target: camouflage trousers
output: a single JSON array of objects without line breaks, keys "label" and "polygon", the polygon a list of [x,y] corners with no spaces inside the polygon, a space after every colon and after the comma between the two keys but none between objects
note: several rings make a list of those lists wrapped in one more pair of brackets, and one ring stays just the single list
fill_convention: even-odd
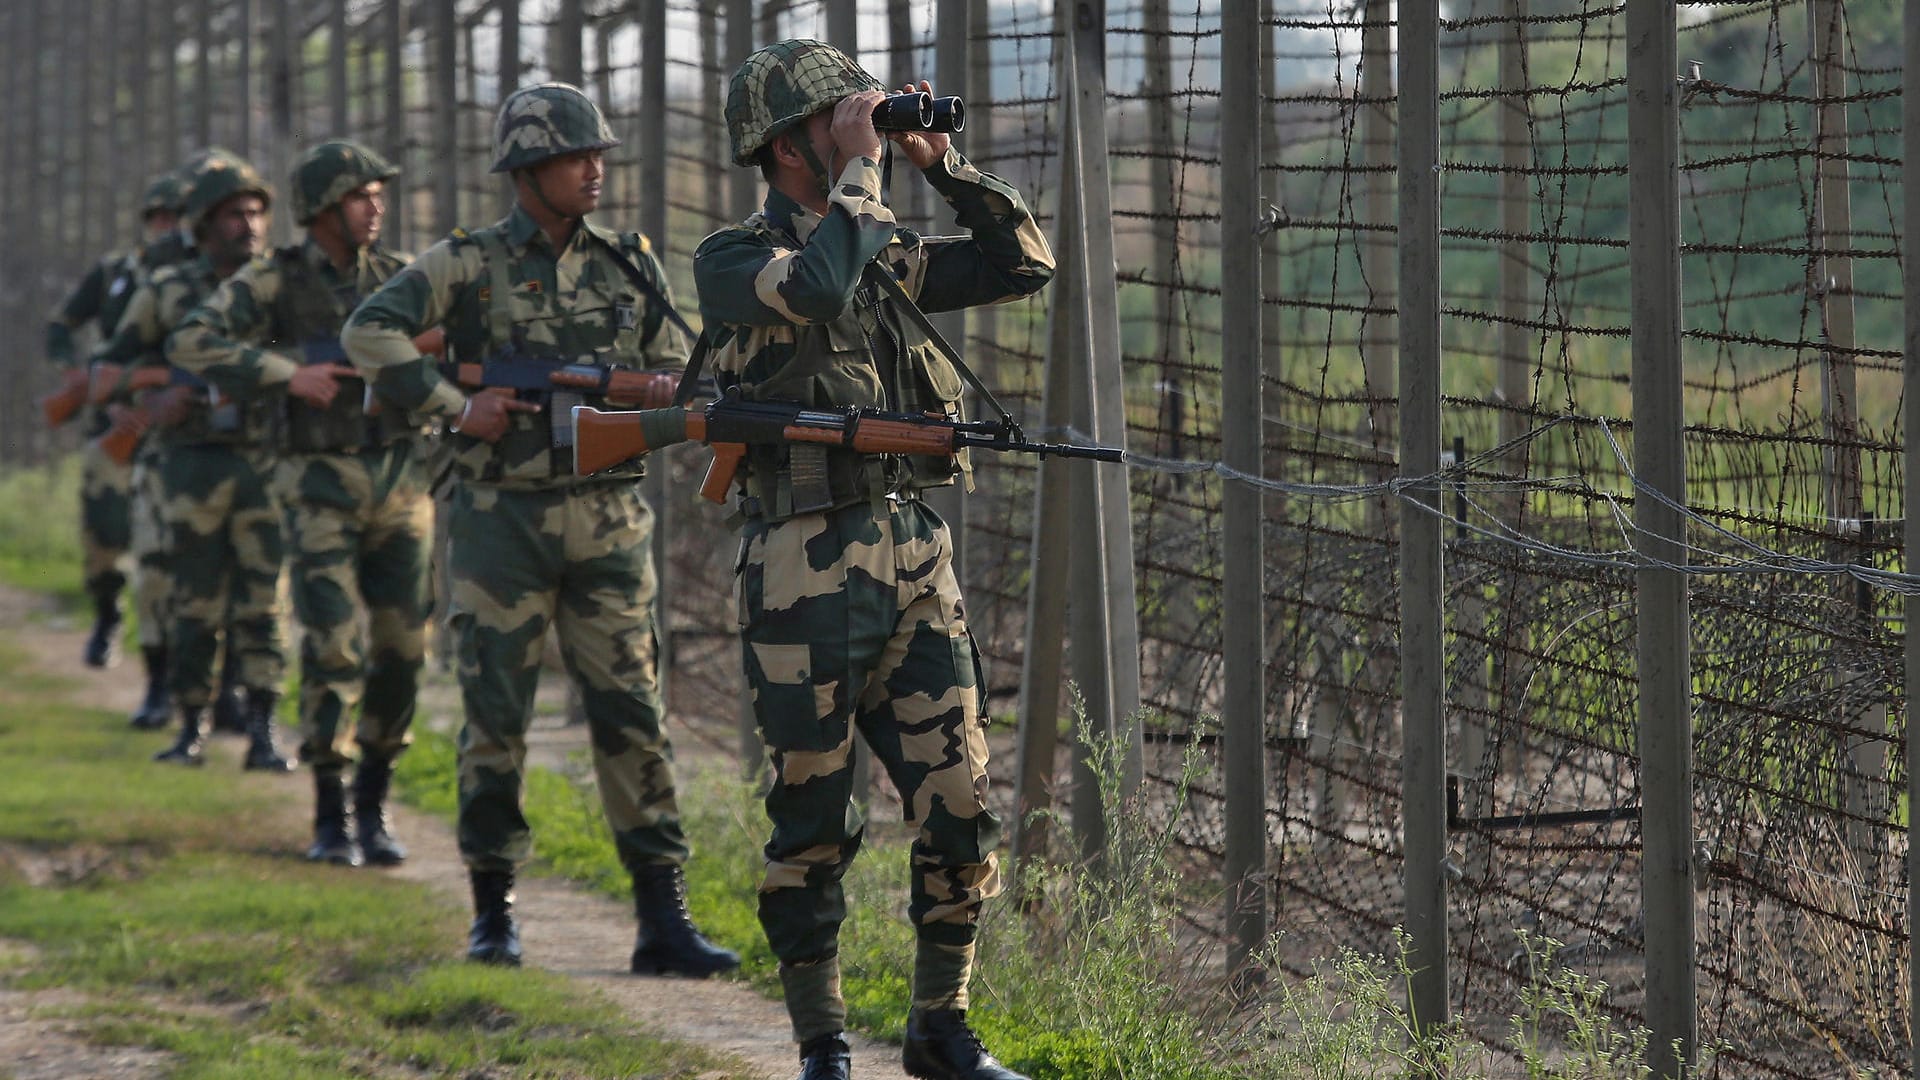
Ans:
[{"label": "camouflage trousers", "polygon": [[[909,914],[920,939],[915,1002],[963,1007],[979,905],[1001,889],[995,856],[1002,823],[987,806],[987,753],[978,661],[952,566],[951,534],[935,512],[918,501],[892,503],[882,519],[865,503],[775,523],[751,521],[744,527],[736,592],[746,678],[774,774],[765,805],[772,824],[758,913],[772,950],[785,965],[814,965],[834,956],[846,906],[841,880],[861,844],[864,822],[853,800],[852,750],[856,728],[901,795],[906,818],[916,823]],[[788,1000],[798,1027],[804,1004]]]},{"label": "camouflage trousers", "polygon": [[94,442],[88,442],[83,458],[81,509],[81,534],[83,547],[85,584],[89,593],[117,595],[127,582],[128,555],[132,545],[131,466],[115,462]]},{"label": "camouflage trousers", "polygon": [[278,592],[284,557],[282,510],[271,488],[271,457],[262,450],[211,444],[169,447],[161,467],[169,567],[173,581],[169,686],[182,707],[205,707],[214,696],[222,623],[226,622],[228,651],[236,668],[238,684],[250,689],[277,690],[284,668]]},{"label": "camouflage trousers", "polygon": [[449,617],[466,715],[459,742],[458,844],[469,867],[484,870],[510,869],[530,858],[532,842],[521,799],[527,743],[545,631],[554,625],[568,672],[579,689],[590,732],[598,789],[619,857],[625,867],[683,863],[687,856],[657,680],[658,639],[651,611],[657,585],[651,557],[653,514],[632,484],[600,484],[569,489],[525,490],[462,482],[449,499],[451,604]]},{"label": "camouflage trousers", "polygon": [[[409,443],[400,443],[386,449],[348,453],[288,455],[278,463],[276,481],[286,511],[294,609],[301,626],[301,759],[319,769],[339,769],[351,762],[354,742],[368,755],[391,760],[409,744],[431,604],[428,568],[433,528],[433,504]],[[358,725],[350,714],[359,706]]]},{"label": "camouflage trousers", "polygon": [[143,648],[162,648],[167,646],[171,627],[170,599],[173,586],[168,561],[169,548],[163,511],[165,500],[162,482],[165,455],[148,449],[133,464],[130,485],[130,541],[134,562],[133,585],[133,604],[138,624],[139,641]]}]

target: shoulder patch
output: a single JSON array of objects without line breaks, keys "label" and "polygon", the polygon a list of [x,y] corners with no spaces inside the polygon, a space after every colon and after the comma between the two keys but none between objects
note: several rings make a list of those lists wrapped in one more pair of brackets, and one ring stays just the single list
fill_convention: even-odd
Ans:
[{"label": "shoulder patch", "polygon": [[466,239],[469,235],[468,231],[461,227],[455,226],[450,232],[448,236],[452,239]]}]

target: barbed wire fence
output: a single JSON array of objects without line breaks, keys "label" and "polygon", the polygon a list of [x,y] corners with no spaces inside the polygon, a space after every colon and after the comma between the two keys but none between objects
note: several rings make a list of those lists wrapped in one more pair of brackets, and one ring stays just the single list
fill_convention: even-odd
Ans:
[{"label": "barbed wire fence", "polygon": [[[140,183],[210,142],[247,154],[279,180],[299,147],[343,133],[371,142],[403,165],[388,236],[410,251],[503,212],[506,182],[488,172],[491,114],[506,89],[550,77],[585,85],[628,145],[614,157],[600,219],[650,234],[690,315],[693,246],[758,203],[758,176],[728,165],[720,109],[726,74],[756,44],[798,34],[849,44],[888,83],[926,76],[970,105],[964,152],[1022,189],[1058,245],[1062,271],[1040,300],[952,320],[953,337],[1029,428],[1126,442],[1125,481],[1052,462],[977,460],[978,491],[949,500],[994,714],[1020,722],[1005,796],[1023,812],[1062,801],[1072,840],[1022,820],[1022,854],[1099,847],[1063,683],[1087,690],[1091,722],[1128,742],[1143,799],[1179,817],[1182,856],[1219,888],[1196,894],[1192,925],[1235,967],[1255,931],[1284,930],[1275,963],[1296,973],[1341,947],[1388,952],[1401,925],[1440,960],[1414,982],[1491,1044],[1539,971],[1529,936],[1561,941],[1555,962],[1605,979],[1608,1010],[1660,1033],[1724,1044],[1715,1076],[1830,1077],[1909,1071],[1912,1052],[1903,599],[1920,591],[1904,560],[1902,48],[1916,31],[1914,11],[1847,0],[1688,0],[1646,39],[1646,0],[1366,0],[1100,4],[791,0],[632,3],[601,0],[16,0],[0,9],[10,100],[0,184],[6,315],[28,334],[97,254],[132,242]],[[741,712],[722,512],[686,500],[701,455],[680,450],[652,482],[664,529],[674,703],[689,735],[757,757]],[[1667,296],[1631,215],[1658,216],[1632,43],[1669,46],[1679,275]],[[1679,581],[1680,792],[1646,736],[1674,676],[1649,649],[1661,573]],[[31,345],[13,354],[3,460],[26,464],[72,448],[38,426],[31,400],[54,380]],[[896,169],[893,205],[915,229],[954,228],[922,186]],[[1662,370],[1644,336],[1669,321],[1678,335]],[[1182,786],[1180,762],[1194,748],[1212,765],[1196,787]],[[1674,438],[1647,397],[1671,376]],[[1436,156],[1417,176],[1404,167],[1423,131]],[[1435,77],[1434,93],[1400,94],[1404,72]],[[1252,510],[1253,548],[1227,524]]]}]

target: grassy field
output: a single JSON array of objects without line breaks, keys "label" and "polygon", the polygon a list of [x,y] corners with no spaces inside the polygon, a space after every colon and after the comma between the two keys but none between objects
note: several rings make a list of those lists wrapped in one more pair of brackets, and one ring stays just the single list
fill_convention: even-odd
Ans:
[{"label": "grassy field", "polygon": [[[66,704],[61,684],[27,669],[20,652],[0,637],[0,849],[0,989],[63,992],[56,1011],[96,1042],[166,1050],[175,1076],[699,1077],[711,1064],[699,1051],[634,1038],[605,1001],[557,976],[474,968],[445,955],[467,913],[403,882],[312,867],[285,850],[286,820],[306,811],[272,780],[219,770],[152,770],[119,716]],[[1590,984],[1551,982],[1527,999],[1509,1046],[1492,1051],[1458,1034],[1416,1044],[1398,989],[1403,973],[1394,957],[1330,956],[1317,978],[1283,984],[1245,1008],[1225,1001],[1206,946],[1184,929],[1183,912],[1216,899],[1194,895],[1171,853],[1172,824],[1121,808],[1109,766],[1109,874],[1064,865],[1015,877],[1008,897],[987,907],[971,1019],[1002,1059],[1039,1080],[1325,1080],[1404,1076],[1412,1059],[1446,1058],[1452,1077],[1641,1078],[1642,1035],[1611,1026]],[[732,776],[694,771],[683,777],[682,806],[698,852],[689,870],[691,903],[705,929],[747,958],[741,978],[771,994],[778,982],[754,912],[766,824],[753,789]],[[899,823],[878,823],[847,881],[853,914],[841,939],[845,986],[854,1026],[885,1039],[900,1036],[914,941],[905,919],[909,832]],[[527,813],[539,826],[537,873],[560,875],[617,897],[627,890],[593,792],[563,774],[535,768],[526,786]],[[79,561],[53,522],[0,529],[0,578],[61,592],[58,575]],[[446,819],[452,815],[456,755],[450,738],[424,730],[399,769],[401,797]],[[0,480],[0,521],[18,521],[74,475],[70,466]]]},{"label": "grassy field", "polygon": [[285,850],[285,784],[226,770],[159,770],[147,765],[148,742],[126,738],[122,717],[61,703],[61,685],[30,671],[12,645],[0,645],[0,791],[0,940],[0,977],[11,991],[60,991],[49,1013],[101,1044],[151,1047],[167,1052],[175,1077],[318,1077],[418,1075],[605,1077],[710,1075],[715,1061],[698,1051],[641,1038],[607,1003],[567,980],[530,971],[504,972],[449,959],[446,942],[459,939],[466,913],[414,884],[311,866]]}]

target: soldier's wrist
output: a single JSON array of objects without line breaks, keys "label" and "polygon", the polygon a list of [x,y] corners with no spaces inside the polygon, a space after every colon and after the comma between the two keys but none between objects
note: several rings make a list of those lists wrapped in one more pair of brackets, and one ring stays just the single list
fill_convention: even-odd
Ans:
[{"label": "soldier's wrist", "polygon": [[463,426],[469,417],[473,402],[472,398],[467,398],[459,414],[449,426],[449,430],[456,433],[461,432]]}]

